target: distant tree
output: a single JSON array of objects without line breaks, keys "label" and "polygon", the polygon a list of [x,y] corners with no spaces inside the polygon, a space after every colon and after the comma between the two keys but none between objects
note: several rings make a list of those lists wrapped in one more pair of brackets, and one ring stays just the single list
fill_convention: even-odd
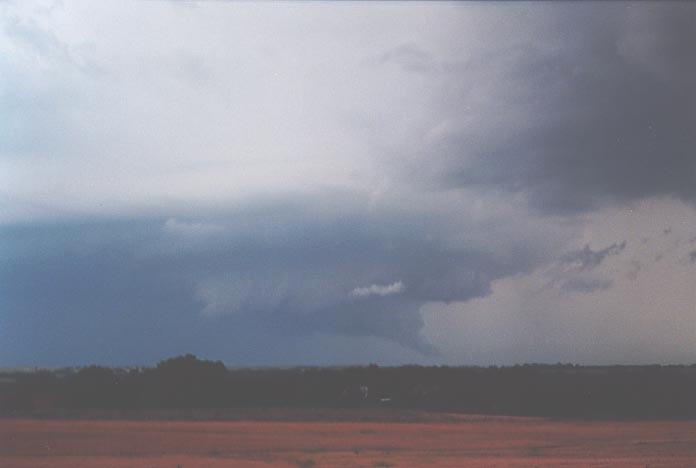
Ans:
[{"label": "distant tree", "polygon": [[218,361],[201,360],[191,354],[181,356],[161,361],[151,373],[152,382],[157,390],[159,401],[157,406],[174,407],[216,406],[221,403],[227,390],[228,376],[227,370],[223,363]]},{"label": "distant tree", "polygon": [[74,407],[91,408],[111,408],[116,406],[119,399],[119,380],[112,369],[93,365],[81,369],[66,380],[65,397]]}]

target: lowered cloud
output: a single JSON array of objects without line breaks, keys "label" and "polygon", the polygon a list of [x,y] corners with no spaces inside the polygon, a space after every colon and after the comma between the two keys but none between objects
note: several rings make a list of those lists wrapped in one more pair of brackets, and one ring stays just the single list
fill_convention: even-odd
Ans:
[{"label": "lowered cloud", "polygon": [[[317,200],[290,205],[279,202],[217,214],[211,236],[206,222],[150,219],[35,225],[25,228],[5,228],[2,232],[3,243],[2,294],[3,307],[12,311],[6,332],[18,339],[5,342],[8,357],[31,352],[17,344],[37,333],[19,325],[63,317],[66,326],[53,331],[55,338],[70,339],[70,330],[89,314],[108,315],[90,334],[106,342],[123,340],[139,347],[160,323],[162,336],[178,344],[182,333],[193,352],[215,342],[194,338],[197,331],[220,324],[230,331],[215,343],[224,348],[225,340],[236,340],[246,333],[281,334],[309,340],[319,334],[372,339],[376,350],[384,348],[383,341],[401,347],[405,356],[417,350],[425,361],[438,351],[422,334],[421,307],[432,301],[464,301],[489,294],[491,281],[526,270],[547,259],[548,238],[535,244],[493,218],[479,226],[471,222],[464,237],[457,239],[444,231],[453,222],[448,214],[404,212],[394,208],[368,212],[347,200],[331,202],[341,209],[320,214],[321,204]],[[31,284],[43,291],[41,295],[24,294]],[[557,228],[556,243],[569,235],[565,229]],[[263,359],[263,352],[255,356],[241,352],[250,359]],[[355,288],[356,282],[366,282],[369,286]],[[43,347],[36,347],[37,356],[46,351]],[[268,360],[278,359],[276,355],[265,354]],[[388,359],[375,354],[374,360]]]}]

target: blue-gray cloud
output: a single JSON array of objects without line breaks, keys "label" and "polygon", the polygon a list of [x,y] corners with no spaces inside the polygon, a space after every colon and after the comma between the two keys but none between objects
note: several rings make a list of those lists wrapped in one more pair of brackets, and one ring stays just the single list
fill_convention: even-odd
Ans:
[{"label": "blue-gray cloud", "polygon": [[[542,245],[518,244],[515,233],[493,229],[484,234],[498,237],[507,250],[505,254],[473,237],[457,244],[448,236],[431,236],[433,224],[447,225],[429,215],[396,210],[368,211],[336,200],[337,212],[322,212],[320,200],[305,199],[257,205],[196,220],[164,218],[89,220],[6,227],[1,232],[4,247],[0,281],[8,340],[3,343],[7,363],[22,357],[37,362],[51,358],[67,363],[98,344],[101,350],[92,356],[110,360],[130,359],[140,351],[149,356],[157,350],[212,347],[215,339],[220,357],[233,362],[240,356],[226,351],[226,340],[248,343],[250,334],[307,338],[320,334],[385,340],[427,356],[437,355],[437,349],[421,335],[423,323],[419,308],[429,301],[464,301],[488,294],[493,280],[527,270],[547,257]],[[279,356],[241,351],[241,357],[278,362]],[[229,333],[215,332],[215,338],[208,337],[210,328],[223,328]]]}]

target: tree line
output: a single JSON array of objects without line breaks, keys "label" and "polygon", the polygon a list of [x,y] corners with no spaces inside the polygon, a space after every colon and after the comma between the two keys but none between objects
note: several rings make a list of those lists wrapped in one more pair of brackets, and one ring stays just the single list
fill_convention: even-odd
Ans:
[{"label": "tree line", "polygon": [[99,409],[118,410],[248,408],[353,408],[387,407],[401,409],[487,414],[582,418],[696,418],[696,366],[621,366],[587,367],[571,365],[527,365],[504,367],[468,367],[422,366],[382,367],[372,365],[363,367],[263,369],[229,369],[221,362],[201,360],[191,354],[164,360],[154,367],[126,370],[92,366],[61,374],[50,371],[5,375],[0,390],[0,409],[5,413],[34,411],[46,409]]}]

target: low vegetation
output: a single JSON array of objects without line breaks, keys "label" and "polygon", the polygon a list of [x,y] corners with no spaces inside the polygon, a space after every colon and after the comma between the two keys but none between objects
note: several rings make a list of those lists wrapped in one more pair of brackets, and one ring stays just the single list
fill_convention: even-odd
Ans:
[{"label": "low vegetation", "polygon": [[200,360],[191,354],[162,361],[155,368],[119,369],[93,366],[67,371],[47,371],[4,375],[0,389],[0,408],[4,414],[55,409],[147,410],[173,409],[178,410],[223,408],[384,408],[486,414],[586,418],[696,418],[696,366],[632,366],[586,367],[570,365],[528,365],[508,367],[379,367],[375,365],[364,367],[270,369],[228,369],[220,362]]}]

